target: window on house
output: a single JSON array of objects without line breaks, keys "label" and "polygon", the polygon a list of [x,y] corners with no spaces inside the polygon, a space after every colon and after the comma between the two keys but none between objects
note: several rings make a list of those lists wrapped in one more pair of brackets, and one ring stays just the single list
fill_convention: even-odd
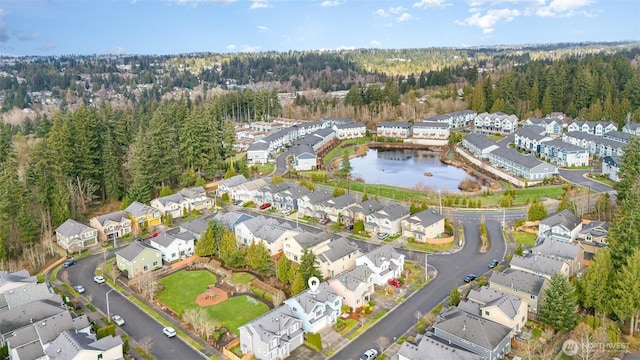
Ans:
[{"label": "window on house", "polygon": [[317,310],[315,314],[318,319],[322,314],[322,310]]},{"label": "window on house", "polygon": [[536,298],[536,296],[534,295],[530,295],[530,299],[535,300]]},{"label": "window on house", "polygon": [[485,311],[485,315],[488,316],[490,316],[490,312],[489,311]]}]

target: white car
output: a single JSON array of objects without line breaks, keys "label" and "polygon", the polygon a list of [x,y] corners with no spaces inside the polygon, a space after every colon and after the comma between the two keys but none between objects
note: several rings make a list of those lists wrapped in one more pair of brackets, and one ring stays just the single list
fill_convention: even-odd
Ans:
[{"label": "white car", "polygon": [[94,276],[93,280],[98,284],[102,284],[105,283],[105,278],[102,276]]},{"label": "white car", "polygon": [[124,319],[121,316],[117,315],[113,315],[112,317],[112,321],[119,326],[123,326],[125,323]]},{"label": "white car", "polygon": [[167,337],[171,338],[176,336],[176,332],[174,328],[170,327],[164,327],[162,331]]},{"label": "white car", "polygon": [[77,286],[73,286],[73,287],[77,292],[81,294],[85,292],[85,288],[81,285],[75,285]]},{"label": "white car", "polygon": [[378,351],[374,349],[370,349],[366,351],[365,352],[360,358],[360,360],[371,360],[375,359],[378,355]]}]

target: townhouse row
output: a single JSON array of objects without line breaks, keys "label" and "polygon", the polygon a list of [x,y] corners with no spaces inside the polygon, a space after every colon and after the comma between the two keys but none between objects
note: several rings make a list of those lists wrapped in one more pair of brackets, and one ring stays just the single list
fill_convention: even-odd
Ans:
[{"label": "townhouse row", "polygon": [[399,139],[409,139],[407,138],[422,139],[447,140],[450,136],[451,128],[465,127],[474,120],[476,113],[469,110],[454,112],[436,116],[412,123],[396,121],[388,121],[378,124],[376,128],[376,136],[389,137]]}]

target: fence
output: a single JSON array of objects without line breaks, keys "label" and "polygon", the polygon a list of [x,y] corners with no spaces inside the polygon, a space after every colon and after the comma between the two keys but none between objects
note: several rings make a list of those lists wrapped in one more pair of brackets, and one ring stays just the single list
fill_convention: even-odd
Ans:
[{"label": "fence", "polygon": [[244,355],[244,356],[240,357],[232,352],[230,349],[240,344],[240,339],[236,338],[223,347],[221,351],[226,358],[232,360],[248,360],[252,358],[252,354],[250,353]]}]

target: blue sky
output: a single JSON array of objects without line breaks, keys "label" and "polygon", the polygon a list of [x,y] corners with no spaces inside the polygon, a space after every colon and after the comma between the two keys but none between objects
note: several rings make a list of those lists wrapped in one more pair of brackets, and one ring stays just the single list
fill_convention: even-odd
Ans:
[{"label": "blue sky", "polygon": [[0,54],[21,55],[97,54],[114,53],[139,54],[173,54],[204,51],[219,52],[272,51],[365,48],[409,48],[593,41],[640,40],[640,0],[419,0],[405,1],[383,0],[90,0],[0,0]]}]

